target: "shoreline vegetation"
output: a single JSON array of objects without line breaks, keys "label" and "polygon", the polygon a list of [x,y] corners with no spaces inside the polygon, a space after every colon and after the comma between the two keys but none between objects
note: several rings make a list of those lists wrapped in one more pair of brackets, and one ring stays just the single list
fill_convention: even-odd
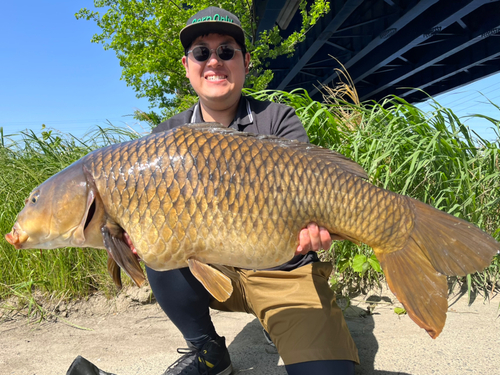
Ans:
[{"label": "shoreline vegetation", "polygon": [[[473,223],[500,240],[500,120],[479,115],[471,115],[489,121],[496,134],[496,141],[482,139],[449,109],[434,101],[432,111],[426,113],[396,96],[392,96],[379,103],[372,102],[360,103],[346,85],[326,94],[326,103],[314,102],[304,90],[296,90],[290,93],[269,90],[246,93],[260,99],[284,103],[295,108],[305,127],[312,143],[336,150],[360,164],[367,172],[373,184],[401,194],[408,195]],[[3,238],[10,231],[17,215],[32,189],[54,174],[96,148],[142,136],[133,130],[110,125],[105,128],[98,128],[81,139],[42,127],[39,133],[27,130],[14,137],[5,136],[0,128],[0,159],[3,170],[0,174],[0,227],[2,235],[0,242],[0,306],[16,309],[28,308],[30,312],[43,314],[37,300],[40,295],[49,299],[70,299],[89,296],[98,291],[108,296],[116,295],[116,290],[107,272],[107,254],[104,250],[71,248],[56,250],[17,250]],[[358,246],[343,240],[321,254],[322,258],[334,262],[336,267],[331,279],[332,287],[343,297],[365,292],[383,281],[383,274],[371,249],[365,245]],[[500,290],[500,255],[497,255],[490,266],[482,272],[459,278],[450,278],[451,285],[458,283],[466,288],[469,294],[478,293],[488,298]],[[17,300],[16,306],[1,302]],[[491,103],[497,109],[500,119],[500,107]]]}]

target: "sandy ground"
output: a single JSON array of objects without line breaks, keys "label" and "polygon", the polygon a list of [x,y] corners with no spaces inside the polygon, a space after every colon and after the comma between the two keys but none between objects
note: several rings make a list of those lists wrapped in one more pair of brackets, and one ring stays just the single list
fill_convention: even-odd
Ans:
[{"label": "sandy ground", "polygon": [[[178,356],[175,348],[186,347],[182,337],[156,304],[147,303],[149,290],[132,288],[110,301],[98,296],[82,302],[62,303],[53,309],[54,315],[40,323],[31,323],[20,313],[10,313],[0,309],[0,374],[39,375],[65,374],[75,357],[82,355],[103,370],[120,375],[160,375]],[[482,297],[477,297],[470,307],[465,296],[455,295],[450,297],[450,305],[444,332],[434,341],[407,316],[399,316],[394,313],[394,298],[388,291],[370,296],[359,296],[351,301],[351,306],[345,310],[346,319],[359,351],[362,364],[357,366],[356,374],[401,375],[454,374],[500,374],[500,295],[485,303]],[[287,374],[275,349],[265,342],[259,322],[251,315],[240,313],[223,313],[213,311],[213,319],[219,333],[226,337],[235,370],[232,374]],[[367,305],[375,307],[372,315],[366,313]]]}]

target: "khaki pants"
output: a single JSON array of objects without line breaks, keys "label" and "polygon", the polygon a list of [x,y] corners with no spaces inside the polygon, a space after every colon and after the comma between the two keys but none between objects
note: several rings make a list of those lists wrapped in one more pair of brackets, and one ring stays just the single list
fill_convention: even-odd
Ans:
[{"label": "khaki pants", "polygon": [[234,292],[224,304],[214,300],[209,307],[224,311],[248,312],[255,315],[269,334],[285,364],[290,364],[320,360],[349,360],[359,363],[358,353],[340,309],[336,304],[334,294],[327,283],[333,267],[330,263],[315,262],[291,271],[258,271],[235,269],[240,275],[240,281],[233,282]]}]

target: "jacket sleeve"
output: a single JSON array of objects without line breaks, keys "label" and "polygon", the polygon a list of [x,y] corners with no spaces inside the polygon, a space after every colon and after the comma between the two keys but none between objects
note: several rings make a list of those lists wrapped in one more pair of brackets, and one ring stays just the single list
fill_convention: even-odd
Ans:
[{"label": "jacket sleeve", "polygon": [[303,142],[309,142],[307,134],[303,125],[300,120],[296,114],[294,109],[290,107],[281,104],[277,104],[279,107],[278,114],[278,118],[275,119],[273,128],[272,130],[274,135],[285,138],[297,140]]}]

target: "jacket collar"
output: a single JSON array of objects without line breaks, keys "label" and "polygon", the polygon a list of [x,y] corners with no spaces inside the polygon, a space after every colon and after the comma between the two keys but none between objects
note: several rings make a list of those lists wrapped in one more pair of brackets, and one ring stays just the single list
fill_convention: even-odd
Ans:
[{"label": "jacket collar", "polygon": [[[240,125],[241,126],[246,126],[254,122],[250,101],[246,97],[242,95],[240,99],[236,115],[229,127],[238,129]],[[199,123],[204,122],[203,117],[201,112],[200,101],[194,106],[192,115],[189,123]]]}]

